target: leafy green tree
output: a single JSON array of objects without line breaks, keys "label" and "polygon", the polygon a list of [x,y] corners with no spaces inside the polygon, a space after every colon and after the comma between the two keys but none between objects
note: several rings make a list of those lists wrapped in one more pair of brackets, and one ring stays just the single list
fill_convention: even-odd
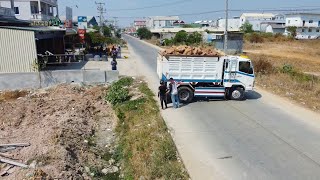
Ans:
[{"label": "leafy green tree", "polygon": [[241,31],[245,33],[250,33],[254,32],[253,29],[253,25],[248,22],[245,22],[240,28]]},{"label": "leafy green tree", "polygon": [[179,43],[177,44],[182,43],[186,43],[188,39],[188,35],[186,31],[182,30],[180,31],[175,35],[174,39],[174,43]]},{"label": "leafy green tree", "polygon": [[137,35],[142,39],[151,39],[152,38],[152,34],[150,30],[148,28],[144,27],[143,28],[139,28],[137,31]]},{"label": "leafy green tree", "polygon": [[112,37],[112,33],[110,27],[104,26],[103,28],[103,32],[104,36],[108,37]]},{"label": "leafy green tree", "polygon": [[190,44],[198,44],[202,42],[202,35],[198,32],[194,32],[188,36],[187,43]]},{"label": "leafy green tree", "polygon": [[297,33],[297,27],[293,26],[289,26],[288,28],[287,26],[287,31],[289,32],[292,37],[296,37]]}]

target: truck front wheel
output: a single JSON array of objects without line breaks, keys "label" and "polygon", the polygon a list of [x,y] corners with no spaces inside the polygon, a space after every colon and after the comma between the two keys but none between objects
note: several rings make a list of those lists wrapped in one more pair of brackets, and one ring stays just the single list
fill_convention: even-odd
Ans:
[{"label": "truck front wheel", "polygon": [[192,102],[194,95],[194,93],[191,88],[183,86],[184,87],[180,87],[178,90],[179,94],[178,92],[180,102],[187,103],[188,103]]},{"label": "truck front wheel", "polygon": [[230,99],[234,100],[238,100],[239,101],[244,99],[244,89],[240,87],[234,87],[236,88],[231,88],[230,91],[229,96],[230,94]]}]

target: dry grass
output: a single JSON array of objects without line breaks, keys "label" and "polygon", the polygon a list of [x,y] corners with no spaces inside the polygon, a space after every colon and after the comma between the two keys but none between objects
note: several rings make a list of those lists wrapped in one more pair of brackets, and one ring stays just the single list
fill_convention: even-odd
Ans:
[{"label": "dry grass", "polygon": [[[245,51],[250,58],[254,61],[258,75],[256,80],[258,85],[275,93],[289,98],[307,107],[316,111],[320,111],[320,82],[319,77],[304,74],[307,72],[313,72],[310,74],[315,74],[320,72],[320,50],[316,47],[320,46],[320,40],[312,40],[308,41],[276,42],[257,43],[257,44],[245,42]],[[293,68],[292,72],[283,72],[283,66],[288,65]],[[269,73],[264,73],[266,71]]]},{"label": "dry grass", "polygon": [[15,91],[8,91],[0,92],[0,101],[4,101],[13,100],[17,99],[21,97],[26,97],[24,96],[28,95],[29,92],[24,90],[23,91],[19,91],[17,90]]}]

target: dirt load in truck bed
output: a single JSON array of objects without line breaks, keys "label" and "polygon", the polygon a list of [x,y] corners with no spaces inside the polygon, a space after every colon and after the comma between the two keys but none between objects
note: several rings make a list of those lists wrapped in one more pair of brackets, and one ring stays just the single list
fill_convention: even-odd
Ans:
[{"label": "dirt load in truck bed", "polygon": [[168,48],[161,52],[161,55],[165,56],[170,55],[175,55],[192,56],[216,56],[223,55],[220,53],[215,49],[208,47],[201,47],[183,46],[173,46],[169,48]]},{"label": "dirt load in truck bed", "polygon": [[[104,159],[100,157],[110,150],[106,148],[112,146],[114,139],[114,135],[112,131],[116,122],[111,107],[106,103],[104,99],[107,88],[102,86],[60,85],[49,89],[42,89],[30,92],[26,91],[0,92],[0,144],[21,143],[30,143],[30,146],[17,148],[6,152],[12,160],[31,166],[32,167],[23,169],[17,166],[10,169],[6,175],[0,178],[5,180],[14,179],[39,179],[47,177],[62,179],[90,179],[95,176],[93,170],[104,168],[105,164]],[[9,164],[0,162],[0,172],[7,170]]]}]

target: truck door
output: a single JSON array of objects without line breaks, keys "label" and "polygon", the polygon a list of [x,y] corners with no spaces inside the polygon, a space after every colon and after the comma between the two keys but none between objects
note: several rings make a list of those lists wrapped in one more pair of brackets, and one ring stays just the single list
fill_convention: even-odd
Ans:
[{"label": "truck door", "polygon": [[235,81],[236,80],[237,68],[237,60],[233,59],[226,59],[224,75],[224,82],[227,83],[231,83]]},{"label": "truck door", "polygon": [[253,90],[254,78],[255,78],[251,61],[239,61],[239,66],[238,64],[239,69],[237,73],[236,78],[238,80],[244,85],[246,90]]}]

